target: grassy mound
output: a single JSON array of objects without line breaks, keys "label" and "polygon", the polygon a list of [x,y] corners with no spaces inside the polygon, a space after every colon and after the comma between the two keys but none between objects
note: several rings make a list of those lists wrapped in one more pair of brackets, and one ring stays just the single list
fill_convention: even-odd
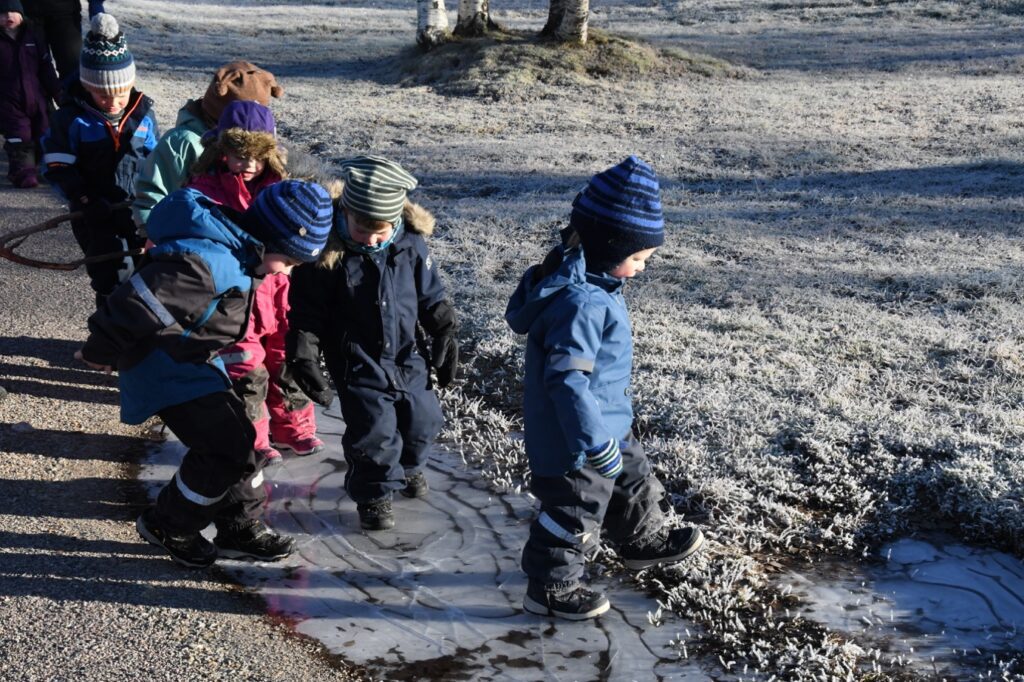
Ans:
[{"label": "grassy mound", "polygon": [[750,75],[750,70],[710,56],[694,54],[676,48],[660,49],[595,30],[590,31],[588,43],[583,47],[561,45],[543,39],[534,33],[501,30],[476,39],[454,37],[451,41],[426,53],[413,48],[400,58],[401,83],[406,86],[431,85],[445,95],[491,98],[495,100],[536,96],[539,90],[568,87],[591,87],[602,82],[625,82],[639,78],[652,79],[690,74],[697,76],[738,78]]}]

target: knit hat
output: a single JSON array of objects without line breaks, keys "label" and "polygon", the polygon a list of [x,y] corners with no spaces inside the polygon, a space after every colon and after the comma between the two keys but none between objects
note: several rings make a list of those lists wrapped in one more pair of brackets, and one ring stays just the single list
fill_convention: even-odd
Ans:
[{"label": "knit hat", "polygon": [[257,237],[263,241],[267,253],[279,253],[303,262],[314,262],[325,245],[332,226],[332,204],[330,195],[323,187],[315,183],[297,180],[286,180],[270,185],[258,194],[253,204],[246,213],[246,222],[253,227]]},{"label": "knit hat", "polygon": [[84,38],[80,60],[80,80],[83,85],[106,94],[117,95],[129,92],[135,81],[135,66],[133,57],[127,46],[124,34],[120,31],[118,23],[112,15],[100,12],[90,19],[90,30]]},{"label": "knit hat", "polygon": [[398,164],[382,157],[372,156],[358,156],[341,163],[341,169],[345,184],[341,200],[342,205],[355,213],[373,220],[378,220],[394,224],[401,218],[407,192],[417,187],[418,181]]},{"label": "knit hat", "polygon": [[276,83],[274,75],[247,61],[234,61],[224,65],[216,71],[201,101],[201,108],[210,119],[217,121],[227,104],[233,101],[244,100],[256,101],[264,106],[269,106],[271,97],[282,97],[285,90]]},{"label": "knit hat", "polygon": [[202,143],[207,143],[216,138],[223,132],[233,128],[237,128],[254,133],[264,133],[276,137],[276,125],[274,117],[269,108],[255,101],[233,101],[226,105],[219,118],[216,126],[205,133],[202,137]]},{"label": "knit hat", "polygon": [[664,224],[657,176],[651,167],[635,156],[630,156],[619,164],[592,177],[574,201],[570,224],[579,236],[588,265],[588,269],[605,272],[612,269],[634,253],[662,245],[664,241]]},{"label": "knit hat", "polygon": [[0,0],[0,13],[5,12],[14,12],[22,14],[24,16],[25,14],[23,6],[20,0]]}]

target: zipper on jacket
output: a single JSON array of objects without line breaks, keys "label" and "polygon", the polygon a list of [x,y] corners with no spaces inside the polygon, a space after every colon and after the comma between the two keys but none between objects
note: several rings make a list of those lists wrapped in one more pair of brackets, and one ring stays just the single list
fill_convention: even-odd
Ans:
[{"label": "zipper on jacket", "polygon": [[113,139],[115,155],[119,150],[121,142],[119,138],[124,126],[132,114],[144,97],[140,92],[139,95],[129,109],[126,110],[116,130],[106,118],[103,119],[106,126]]}]

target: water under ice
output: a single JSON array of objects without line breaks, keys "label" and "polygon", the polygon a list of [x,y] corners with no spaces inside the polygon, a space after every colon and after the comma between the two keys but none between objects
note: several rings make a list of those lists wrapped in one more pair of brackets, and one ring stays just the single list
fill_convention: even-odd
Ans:
[{"label": "water under ice", "polygon": [[[686,624],[666,613],[660,628],[650,624],[648,616],[658,605],[616,578],[598,580],[612,602],[612,610],[597,621],[573,623],[542,618],[524,612],[521,605],[526,581],[517,564],[534,510],[527,495],[497,495],[453,456],[437,452],[425,472],[432,492],[423,499],[395,498],[396,529],[368,534],[360,530],[354,504],[348,499],[343,483],[345,467],[339,437],[344,428],[336,405],[319,416],[320,434],[329,446],[322,454],[300,458],[285,456],[283,464],[265,470],[269,496],[266,519],[270,526],[299,538],[300,552],[280,563],[223,562],[223,567],[262,595],[272,612],[293,622],[297,631],[320,640],[331,651],[388,679],[557,680],[709,680],[694,661],[681,660],[669,643],[685,631]],[[152,484],[152,495],[171,477],[184,450],[173,440],[154,451],[141,477]]]}]

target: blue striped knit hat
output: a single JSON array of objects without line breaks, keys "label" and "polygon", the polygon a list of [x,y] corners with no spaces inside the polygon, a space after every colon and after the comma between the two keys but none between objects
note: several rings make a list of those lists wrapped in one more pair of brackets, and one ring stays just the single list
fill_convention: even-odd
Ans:
[{"label": "blue striped knit hat", "polygon": [[79,79],[84,86],[107,94],[116,95],[130,92],[135,82],[135,66],[133,57],[127,46],[124,34],[120,31],[118,23],[112,15],[100,12],[91,18],[90,30],[84,38],[80,58]]},{"label": "blue striped knit hat", "polygon": [[326,189],[316,183],[297,180],[287,180],[270,185],[260,192],[246,213],[247,223],[253,226],[257,237],[263,241],[267,253],[279,253],[303,262],[312,262],[316,260],[327,241],[332,225],[332,200]]},{"label": "blue striped knit hat", "polygon": [[650,166],[635,156],[630,156],[619,164],[592,177],[574,201],[570,224],[579,236],[589,270],[605,272],[613,269],[631,255],[640,251],[660,246],[664,243],[664,224],[657,176]]}]

